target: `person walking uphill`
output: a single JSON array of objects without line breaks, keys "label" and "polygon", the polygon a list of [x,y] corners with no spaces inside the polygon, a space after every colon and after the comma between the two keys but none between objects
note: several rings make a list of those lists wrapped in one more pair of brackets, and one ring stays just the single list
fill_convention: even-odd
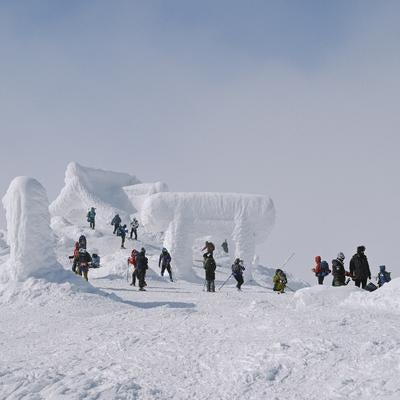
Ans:
[{"label": "person walking uphill", "polygon": [[146,251],[143,247],[140,252],[136,255],[136,259],[137,275],[139,282],[139,290],[141,291],[145,291],[144,287],[146,286],[145,278],[146,272],[148,268],[148,259],[145,255]]},{"label": "person walking uphill", "polygon": [[116,214],[112,220],[111,223],[112,226],[113,224],[114,228],[113,234],[115,234],[117,231],[121,223],[122,222],[120,217],[119,214]]},{"label": "person walking uphill", "polygon": [[215,292],[215,276],[216,264],[214,259],[212,255],[212,253],[206,253],[203,255],[204,261],[205,277],[207,284],[207,292]]},{"label": "person walking uphill", "polygon": [[350,273],[357,287],[361,286],[364,290],[367,284],[367,280],[371,278],[371,274],[369,264],[367,258],[364,253],[365,251],[365,246],[357,246],[357,252],[350,261]]},{"label": "person walking uphill", "polygon": [[130,225],[131,227],[130,235],[130,239],[133,240],[133,233],[135,236],[134,240],[137,240],[137,230],[139,226],[139,223],[137,219],[135,218],[134,217]]},{"label": "person walking uphill", "polygon": [[380,287],[387,283],[391,281],[391,273],[387,271],[385,265],[382,265],[379,267],[380,271],[377,276],[378,286]]},{"label": "person walking uphill", "polygon": [[170,262],[171,264],[171,256],[167,250],[166,248],[163,248],[159,258],[159,268],[161,268],[161,276],[163,276],[166,268],[170,278],[170,280],[172,283],[173,281],[171,269]]},{"label": "person walking uphill", "polygon": [[333,277],[332,286],[341,286],[346,285],[345,278],[345,277],[349,275],[349,273],[345,271],[344,264],[345,255],[341,252],[339,252],[337,256],[337,258],[332,261],[332,273]]},{"label": "person walking uphill", "polygon": [[76,242],[75,245],[74,252],[72,256],[69,256],[69,259],[73,260],[73,262],[72,271],[77,274],[78,273],[77,270],[79,259],[79,242]]},{"label": "person walking uphill", "polygon": [[232,272],[232,274],[236,280],[237,281],[237,285],[236,286],[239,291],[241,290],[241,287],[244,282],[243,276],[243,272],[245,269],[245,268],[242,263],[244,262],[238,258],[237,258],[231,268]]},{"label": "person walking uphill", "polygon": [[122,226],[119,226],[117,232],[117,236],[121,237],[121,249],[125,249],[124,245],[125,243],[126,235],[128,232],[127,227],[126,229],[126,224]]},{"label": "person walking uphill", "polygon": [[93,229],[95,229],[95,220],[96,212],[94,207],[90,207],[92,208],[88,211],[87,218],[87,220],[90,224],[90,228]]},{"label": "person walking uphill", "polygon": [[316,255],[315,259],[316,265],[312,270],[315,274],[318,279],[318,284],[322,285],[325,277],[331,273],[331,271],[329,268],[329,264],[325,261],[321,261],[321,257]]},{"label": "person walking uphill", "polygon": [[137,253],[136,249],[133,249],[131,253],[131,257],[128,260],[128,266],[131,265],[133,266],[132,279],[131,286],[135,286],[136,284],[136,279],[138,275],[136,259]]},{"label": "person walking uphill", "polygon": [[80,275],[83,275],[84,279],[88,282],[88,272],[89,266],[92,261],[92,259],[90,255],[86,250],[86,249],[81,248],[80,250],[79,248],[79,253],[78,270]]}]

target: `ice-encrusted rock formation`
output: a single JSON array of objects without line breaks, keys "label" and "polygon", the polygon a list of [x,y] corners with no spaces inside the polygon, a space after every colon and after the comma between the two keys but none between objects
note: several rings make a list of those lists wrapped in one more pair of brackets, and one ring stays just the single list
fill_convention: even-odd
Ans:
[{"label": "ice-encrusted rock formation", "polygon": [[2,271],[2,279],[22,281],[30,277],[40,277],[53,272],[63,272],[63,268],[58,264],[54,249],[55,244],[53,234],[50,228],[50,223],[49,204],[46,192],[42,185],[35,179],[27,177],[17,177],[11,183],[6,194],[3,199],[3,204],[6,210],[7,232],[7,242],[10,247],[10,256],[6,267],[6,271]]},{"label": "ice-encrusted rock formation", "polygon": [[268,196],[258,195],[220,193],[159,193],[148,197],[143,205],[141,213],[141,220],[146,229],[158,232],[165,232],[164,246],[171,252],[177,274],[181,278],[190,280],[193,276],[192,243],[196,238],[204,236],[211,236],[217,245],[226,238],[234,245],[233,252],[235,257],[241,257],[247,266],[246,275],[247,280],[251,278],[251,263],[255,253],[256,244],[262,243],[266,239],[274,224],[275,218],[275,209],[272,201]]},{"label": "ice-encrusted rock formation", "polygon": [[139,180],[134,176],[128,174],[91,168],[82,166],[72,161],[67,167],[65,177],[65,185],[57,198],[50,206],[50,211],[52,216],[59,216],[64,218],[74,224],[81,225],[86,219],[87,210],[91,207],[97,208],[97,224],[108,225],[115,213],[119,213],[123,220],[128,222],[130,216],[139,210],[135,207],[140,207],[144,196],[162,191],[168,190],[165,184],[160,183],[150,184],[141,184]]}]

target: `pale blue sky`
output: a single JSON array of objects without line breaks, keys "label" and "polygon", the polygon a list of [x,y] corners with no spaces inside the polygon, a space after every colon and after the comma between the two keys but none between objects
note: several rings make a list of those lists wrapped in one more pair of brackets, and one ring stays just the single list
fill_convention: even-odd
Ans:
[{"label": "pale blue sky", "polygon": [[173,190],[228,191],[270,193],[276,203],[278,215],[277,225],[264,251],[267,263],[275,264],[291,250],[298,251],[297,268],[308,268],[317,252],[329,260],[340,250],[349,256],[359,242],[365,243],[374,263],[395,263],[400,194],[397,183],[400,116],[399,109],[399,1],[166,1],[0,1],[0,157],[1,161],[0,190],[3,194],[10,180],[17,175],[31,175],[41,180],[53,198],[61,187],[65,166],[72,160],[94,167],[130,172],[145,181],[164,180]]}]

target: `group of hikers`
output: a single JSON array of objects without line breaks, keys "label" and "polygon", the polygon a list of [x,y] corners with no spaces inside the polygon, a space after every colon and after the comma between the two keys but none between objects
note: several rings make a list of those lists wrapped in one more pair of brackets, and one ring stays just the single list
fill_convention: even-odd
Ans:
[{"label": "group of hikers", "polygon": [[[333,278],[332,285],[337,286],[347,285],[352,278],[356,286],[371,291],[375,290],[391,280],[390,273],[383,264],[379,268],[379,272],[376,278],[378,286],[367,282],[372,279],[368,260],[365,254],[365,246],[358,246],[357,251],[350,260],[348,272],[344,265],[345,255],[340,251],[331,264],[331,269],[328,263],[319,256],[314,257],[316,265],[312,269],[320,285],[324,283],[325,277],[332,273]],[[73,256],[69,256],[73,261],[73,271],[88,280],[88,267],[99,267],[101,258],[95,253],[91,255],[86,251],[86,238],[82,235],[76,243]],[[133,250],[128,260],[128,265],[133,267],[131,286],[135,286],[137,279],[139,286],[139,290],[143,291],[146,284],[145,278],[148,267],[148,259],[146,255],[146,250],[142,247],[140,251]],[[205,284],[207,292],[215,292],[215,272],[217,266],[214,257],[215,245],[207,240],[203,248],[203,267],[205,271]],[[128,233],[127,225],[122,223],[121,218],[117,212],[110,223],[114,228],[112,232],[121,238],[121,248],[125,250],[125,240]],[[239,291],[244,282],[243,275],[245,268],[242,261],[237,257],[231,267],[232,272],[228,279],[233,276],[237,282],[236,287]],[[163,248],[159,257],[159,266],[162,277],[167,270],[171,282],[173,281],[171,267],[171,256],[167,249]],[[273,279],[273,290],[279,293],[284,293],[287,283],[287,277],[282,269],[276,269]],[[130,240],[137,240],[137,231],[139,227],[138,219],[133,218],[130,223]],[[91,207],[86,215],[91,229],[95,229],[96,208]],[[229,253],[228,243],[226,239],[220,246],[225,254]]]},{"label": "group of hikers", "polygon": [[90,254],[87,250],[87,241],[85,236],[81,235],[75,245],[74,251],[72,256],[69,256],[69,259],[71,259],[73,264],[72,269],[73,272],[84,277],[85,280],[88,281],[88,272],[89,268],[100,268],[100,256],[96,253]]},{"label": "group of hikers", "polygon": [[[122,224],[122,220],[118,213],[116,213],[111,222],[111,225],[114,227],[113,234],[115,234],[119,237],[121,237],[121,248],[125,250],[125,242],[126,236],[128,232],[127,224]],[[130,231],[130,235],[129,239],[134,240],[138,240],[137,233],[138,227],[139,229],[139,224],[138,220],[134,217],[130,223],[131,230]],[[90,228],[94,230],[95,229],[96,207],[91,207],[87,214],[87,222],[89,222]],[[134,239],[133,237],[134,234]]]},{"label": "group of hikers", "polygon": [[346,271],[344,264],[345,257],[343,253],[339,252],[336,258],[332,262],[332,269],[330,269],[327,261],[323,261],[319,255],[315,257],[316,266],[312,270],[315,274],[318,280],[318,284],[322,285],[326,276],[332,273],[333,278],[332,283],[333,286],[340,286],[347,285],[352,278],[356,286],[371,291],[375,290],[391,280],[390,272],[386,271],[385,265],[381,265],[376,279],[378,286],[371,282],[367,284],[368,280],[371,280],[371,273],[368,260],[365,254],[366,246],[358,246],[356,252],[352,257],[349,264],[349,271]]},{"label": "group of hikers", "polygon": [[[121,237],[121,248],[125,250],[125,241],[128,230],[126,223],[122,225],[122,221],[121,218],[118,213],[114,216],[114,217],[111,222],[111,225],[114,226],[113,234],[115,234],[120,237]],[[134,217],[130,223],[131,230],[129,239],[132,240],[137,240],[137,231],[139,227],[139,223],[137,219]],[[135,236],[133,239],[133,235]]]}]

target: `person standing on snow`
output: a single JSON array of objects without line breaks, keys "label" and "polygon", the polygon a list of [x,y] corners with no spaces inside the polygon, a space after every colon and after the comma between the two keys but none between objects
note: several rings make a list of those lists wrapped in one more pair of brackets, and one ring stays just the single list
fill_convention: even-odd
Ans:
[{"label": "person standing on snow", "polygon": [[134,248],[131,253],[131,257],[128,260],[128,266],[131,265],[133,266],[132,279],[131,286],[135,286],[137,275],[138,277],[137,265],[136,260],[137,252]]},{"label": "person standing on snow", "polygon": [[366,287],[368,279],[371,279],[371,274],[367,258],[364,253],[365,251],[365,246],[357,246],[357,253],[351,258],[349,267],[350,271],[350,274],[355,282],[355,286],[359,287],[361,286],[364,290]]},{"label": "person standing on snow", "polygon": [[244,282],[243,276],[243,272],[245,269],[245,267],[243,265],[243,261],[238,258],[237,258],[231,268],[232,272],[232,274],[236,280],[237,281],[237,285],[236,286],[239,291],[241,290],[241,287]]},{"label": "person standing on snow", "polygon": [[229,252],[228,244],[226,238],[222,244],[221,243],[222,250],[223,248],[224,253],[228,254]]},{"label": "person standing on snow", "polygon": [[79,260],[79,242],[76,242],[75,245],[73,256],[69,256],[69,259],[72,259],[73,261],[72,271],[75,273],[77,273],[77,268]]},{"label": "person standing on snow", "polygon": [[114,227],[113,235],[114,233],[115,235],[121,223],[121,219],[118,213],[114,216],[114,217],[111,222],[111,226],[112,224]]},{"label": "person standing on snow", "polygon": [[137,240],[137,230],[139,226],[139,223],[137,219],[135,218],[134,217],[130,225],[131,227],[130,235],[130,239],[133,240],[133,233],[135,236],[134,240]]},{"label": "person standing on snow", "polygon": [[322,285],[325,277],[331,273],[331,271],[329,268],[329,264],[325,261],[321,261],[321,257],[316,255],[315,259],[316,265],[312,270],[315,274],[318,279],[318,284]]},{"label": "person standing on snow", "polygon": [[92,261],[92,259],[90,255],[86,250],[86,249],[81,248],[80,250],[79,248],[79,258],[78,265],[79,275],[83,275],[84,279],[88,282],[88,271],[90,264]]},{"label": "person standing on snow", "polygon": [[147,286],[145,280],[146,270],[147,272],[148,266],[148,259],[145,255],[146,251],[143,247],[136,257],[137,273],[137,274],[139,282],[139,290],[141,291],[145,291],[144,287]]},{"label": "person standing on snow", "polygon": [[161,276],[163,276],[166,268],[170,278],[170,280],[172,283],[173,281],[171,269],[170,262],[171,264],[171,256],[167,250],[166,248],[163,248],[159,258],[159,268],[161,268]]},{"label": "person standing on snow", "polygon": [[126,237],[126,235],[128,232],[126,225],[125,223],[123,226],[119,226],[117,232],[117,236],[120,236],[121,238],[121,249],[125,249],[124,245]]},{"label": "person standing on snow", "polygon": [[284,293],[285,288],[287,284],[287,279],[286,275],[283,270],[279,269],[276,269],[275,276],[274,274],[273,281],[274,284],[273,291],[277,291],[279,293]]},{"label": "person standing on snow", "polygon": [[90,228],[93,229],[95,229],[95,220],[96,212],[94,207],[90,207],[92,208],[88,211],[87,218],[87,220],[90,224]]},{"label": "person standing on snow", "polygon": [[341,286],[346,285],[345,278],[345,277],[349,275],[349,273],[345,271],[344,264],[345,255],[341,252],[339,252],[337,256],[337,258],[332,261],[332,273],[333,277],[332,286]]},{"label": "person standing on snow", "polygon": [[215,249],[215,245],[211,242],[206,241],[204,246],[201,251],[207,250],[206,254],[211,254],[212,257],[213,255],[213,253]]},{"label": "person standing on snow", "polygon": [[204,261],[205,277],[207,284],[207,292],[215,292],[215,276],[216,264],[214,259],[212,253],[208,252],[203,255]]}]

